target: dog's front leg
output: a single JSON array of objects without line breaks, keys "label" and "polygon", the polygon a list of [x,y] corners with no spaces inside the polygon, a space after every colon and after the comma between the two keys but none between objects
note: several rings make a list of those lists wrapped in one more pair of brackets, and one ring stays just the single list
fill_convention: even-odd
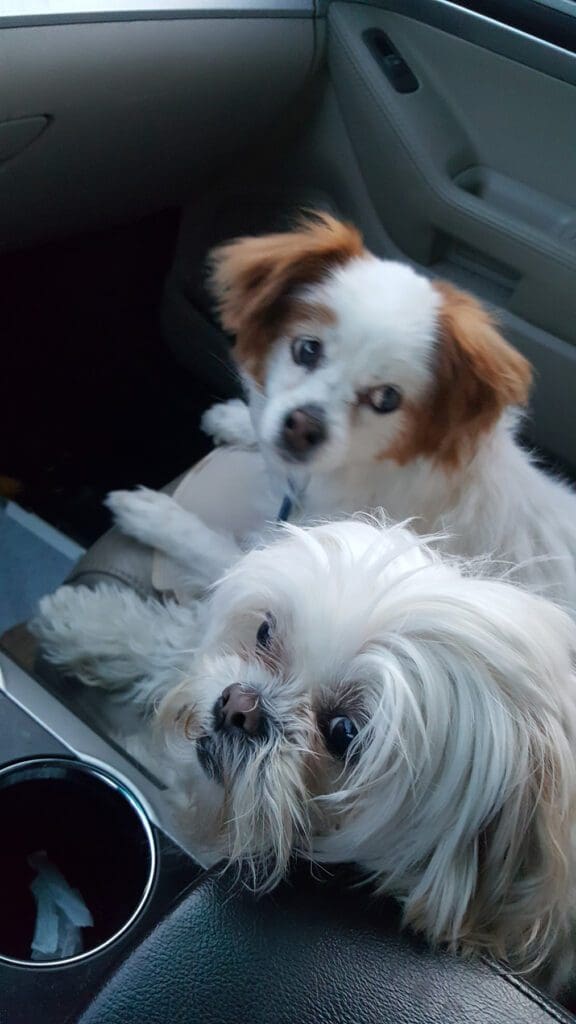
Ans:
[{"label": "dog's front leg", "polygon": [[200,425],[202,430],[217,444],[237,445],[246,448],[256,447],[257,441],[247,403],[240,399],[232,399],[224,403],[218,403],[210,407],[202,416]]},{"label": "dog's front leg", "polygon": [[114,515],[115,522],[123,532],[164,553],[185,567],[195,582],[205,586],[210,585],[238,560],[241,555],[241,550],[232,537],[209,527],[195,514],[186,510],[168,495],[144,488],[133,491],[115,491],[108,496],[106,503]]}]

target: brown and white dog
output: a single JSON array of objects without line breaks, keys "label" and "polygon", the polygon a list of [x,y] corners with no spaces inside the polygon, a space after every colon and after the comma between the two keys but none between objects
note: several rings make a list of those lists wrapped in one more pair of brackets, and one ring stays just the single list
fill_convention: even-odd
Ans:
[{"label": "brown and white dog", "polygon": [[576,497],[564,484],[541,471],[516,441],[517,409],[527,404],[532,372],[525,358],[504,340],[487,311],[476,299],[445,282],[431,281],[408,266],[372,255],[364,246],[358,230],[325,214],[316,214],[291,232],[238,239],[214,251],[212,281],[223,327],[237,338],[234,354],[246,388],[249,406],[237,401],[213,407],[205,416],[202,426],[217,442],[258,444],[279,487],[296,491],[306,520],[381,507],[397,522],[413,517],[415,528],[424,533],[445,532],[447,550],[466,556],[493,556],[499,570],[513,565],[515,578],[576,609]]}]

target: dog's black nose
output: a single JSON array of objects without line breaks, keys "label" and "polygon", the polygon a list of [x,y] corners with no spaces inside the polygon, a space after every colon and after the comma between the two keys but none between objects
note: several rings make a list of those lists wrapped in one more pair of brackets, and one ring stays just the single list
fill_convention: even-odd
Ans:
[{"label": "dog's black nose", "polygon": [[262,713],[258,692],[239,683],[235,683],[224,690],[217,704],[218,708],[217,715],[219,728],[226,730],[239,729],[250,735],[254,735],[259,731],[262,721]]},{"label": "dog's black nose", "polygon": [[307,405],[291,411],[285,418],[281,438],[284,449],[290,454],[299,459],[304,459],[316,448],[326,440],[327,432],[323,410],[318,405]]}]

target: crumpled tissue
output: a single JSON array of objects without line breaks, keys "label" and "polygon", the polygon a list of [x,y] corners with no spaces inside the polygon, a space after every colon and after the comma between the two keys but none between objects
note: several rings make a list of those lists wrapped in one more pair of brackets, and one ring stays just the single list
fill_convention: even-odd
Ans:
[{"label": "crumpled tissue", "polygon": [[37,912],[35,928],[31,948],[31,959],[36,961],[49,960],[60,960],[77,955],[83,951],[84,947],[81,929],[93,926],[94,922],[91,914],[78,890],[71,888],[62,874],[49,860],[45,851],[39,851],[27,857],[29,865],[36,870],[37,874],[30,887],[35,899]]}]

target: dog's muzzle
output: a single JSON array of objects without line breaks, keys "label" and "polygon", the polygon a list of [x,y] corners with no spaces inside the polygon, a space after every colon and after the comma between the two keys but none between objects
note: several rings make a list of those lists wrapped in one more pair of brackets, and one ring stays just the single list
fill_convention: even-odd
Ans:
[{"label": "dog's muzzle", "polygon": [[241,764],[260,743],[269,737],[270,723],[261,703],[259,694],[252,688],[236,683],[225,689],[215,703],[213,709],[213,731],[199,739],[196,744],[197,755],[200,765],[208,776],[218,782],[222,782],[224,765],[229,761],[235,765]]},{"label": "dog's muzzle", "polygon": [[291,461],[306,462],[327,439],[327,429],[325,415],[321,407],[316,405],[307,405],[300,408],[295,409],[286,415],[280,434],[278,445],[283,454],[288,457]]},{"label": "dog's muzzle", "polygon": [[214,709],[215,729],[225,731],[238,730],[251,736],[255,735],[259,732],[263,716],[259,694],[254,690],[237,683],[226,688],[216,702]]}]

